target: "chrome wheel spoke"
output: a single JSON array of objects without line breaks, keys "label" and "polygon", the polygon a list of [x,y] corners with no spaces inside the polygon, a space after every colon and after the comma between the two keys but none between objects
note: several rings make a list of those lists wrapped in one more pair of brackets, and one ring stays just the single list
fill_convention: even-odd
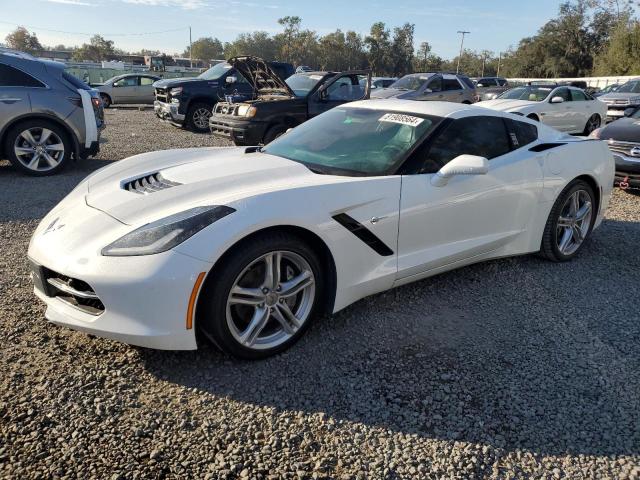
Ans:
[{"label": "chrome wheel spoke", "polygon": [[48,140],[52,133],[52,131],[48,129],[44,128],[41,133],[40,138],[38,143],[43,144],[45,144],[47,140]]},{"label": "chrome wheel spoke", "polygon": [[56,143],[58,144],[47,145],[45,146],[45,150],[49,151],[53,151],[57,152],[60,151],[64,151],[64,145],[61,143]]},{"label": "chrome wheel spoke", "polygon": [[580,227],[576,225],[574,225],[572,229],[572,237],[574,241],[578,244],[583,240],[583,233]]},{"label": "chrome wheel spoke", "polygon": [[568,217],[566,217],[561,216],[558,220],[557,226],[563,228],[569,228],[571,227],[572,219]]},{"label": "chrome wheel spoke", "polygon": [[290,280],[282,283],[280,296],[286,298],[291,297],[297,294],[301,291],[314,283],[313,274],[309,271],[303,271],[302,273]]},{"label": "chrome wheel spoke", "polygon": [[20,135],[21,137],[28,142],[30,146],[34,147],[38,144],[37,143],[32,135],[30,130],[24,130]]},{"label": "chrome wheel spoke", "polygon": [[49,165],[51,167],[55,167],[58,163],[50,154],[45,151],[42,156],[43,156]]},{"label": "chrome wheel spoke", "polygon": [[269,309],[264,307],[255,309],[253,316],[246,329],[242,333],[240,339],[242,343],[251,347],[266,325],[269,319]]},{"label": "chrome wheel spoke", "polygon": [[272,311],[272,315],[278,322],[282,327],[284,331],[291,335],[295,334],[302,324],[298,318],[292,312],[287,304],[283,302],[276,305]]},{"label": "chrome wheel spoke", "polygon": [[579,209],[579,192],[575,192],[571,197],[570,209],[571,217],[575,217]]},{"label": "chrome wheel spoke", "polygon": [[559,246],[558,247],[561,252],[565,253],[573,236],[572,229],[573,228],[565,228],[563,231]]},{"label": "chrome wheel spoke", "polygon": [[15,146],[14,150],[17,155],[34,155],[34,151],[33,148],[29,147],[19,147]]},{"label": "chrome wheel spoke", "polygon": [[231,291],[229,300],[229,304],[258,305],[264,303],[265,301],[264,295],[261,289],[257,288],[247,288],[238,286],[234,286]]},{"label": "chrome wheel spoke", "polygon": [[592,207],[591,202],[587,201],[586,201],[581,208],[577,211],[576,218],[577,221],[583,221],[591,212]]}]

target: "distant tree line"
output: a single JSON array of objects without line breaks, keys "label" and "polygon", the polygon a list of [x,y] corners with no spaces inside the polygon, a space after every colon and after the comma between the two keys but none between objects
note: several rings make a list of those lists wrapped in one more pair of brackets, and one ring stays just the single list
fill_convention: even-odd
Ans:
[{"label": "distant tree line", "polygon": [[[471,76],[542,77],[574,77],[594,75],[623,75],[640,74],[640,23],[635,14],[637,1],[625,0],[568,0],[560,5],[557,17],[544,24],[534,36],[521,39],[518,45],[504,52],[464,50],[460,59],[461,71]],[[459,57],[446,60],[434,53],[429,43],[424,41],[415,49],[414,24],[406,23],[402,26],[390,28],[383,22],[374,23],[367,34],[339,30],[323,35],[302,27],[302,18],[295,16],[287,16],[278,20],[282,30],[274,35],[261,31],[239,34],[235,40],[224,43],[213,37],[198,38],[181,55],[207,61],[242,55],[254,55],[269,60],[278,60],[322,70],[371,69],[376,75],[400,76],[408,73],[440,70],[455,71]],[[114,42],[95,34],[89,42],[77,47],[70,48],[59,45],[53,49],[72,49],[74,60],[100,61],[125,53],[114,46]],[[43,49],[35,35],[20,27],[6,37],[7,46],[29,52]],[[148,55],[160,55],[157,51],[142,50],[131,54]]]}]

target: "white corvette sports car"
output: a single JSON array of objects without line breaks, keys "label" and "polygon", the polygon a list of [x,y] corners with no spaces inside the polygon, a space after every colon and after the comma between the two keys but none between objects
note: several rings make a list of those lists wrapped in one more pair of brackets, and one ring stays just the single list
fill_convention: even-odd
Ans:
[{"label": "white corvette sports car", "polygon": [[480,106],[527,117],[566,133],[588,135],[603,124],[607,115],[607,104],[591,96],[579,88],[568,86],[538,85],[515,87],[503,93],[497,99],[481,102]]},{"label": "white corvette sports car", "polygon": [[46,317],[54,323],[136,345],[162,349],[196,349],[196,331],[228,353],[244,358],[259,358],[281,351],[299,338],[317,311],[335,312],[368,295],[464,265],[498,257],[540,252],[552,261],[569,260],[579,252],[594,227],[599,226],[611,194],[614,172],[613,157],[604,142],[569,137],[526,118],[457,103],[375,100],[339,106],[299,126],[263,148],[206,148],[152,152],[125,159],[90,175],[40,222],[27,252],[32,263],[36,295],[47,303]]}]

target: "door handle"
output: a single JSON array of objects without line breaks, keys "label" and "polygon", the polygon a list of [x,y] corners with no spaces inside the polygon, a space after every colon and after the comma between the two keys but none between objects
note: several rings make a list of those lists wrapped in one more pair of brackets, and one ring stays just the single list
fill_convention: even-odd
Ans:
[{"label": "door handle", "polygon": [[22,100],[22,98],[2,98],[1,97],[0,102],[9,104],[10,103],[14,103]]}]

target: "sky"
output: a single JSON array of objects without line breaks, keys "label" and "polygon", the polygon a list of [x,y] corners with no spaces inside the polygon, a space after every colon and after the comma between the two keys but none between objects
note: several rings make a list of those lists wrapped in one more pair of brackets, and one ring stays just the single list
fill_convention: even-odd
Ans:
[{"label": "sky", "polygon": [[240,33],[261,30],[274,34],[280,31],[279,18],[289,15],[302,17],[302,26],[322,35],[340,29],[366,34],[374,22],[382,21],[391,29],[407,22],[414,23],[416,49],[422,41],[430,42],[434,53],[446,58],[455,58],[460,47],[459,30],[471,31],[465,40],[465,48],[497,52],[504,51],[524,37],[533,35],[547,21],[556,16],[560,0],[538,0],[534,2],[519,0],[437,0],[383,0],[243,0],[0,0],[0,42],[20,24],[35,33],[44,45],[80,45],[97,33],[114,42],[116,47],[131,51],[143,49],[158,50],[171,54],[183,52],[189,41],[189,25],[194,39],[210,36],[219,38],[223,42],[232,40]]}]

